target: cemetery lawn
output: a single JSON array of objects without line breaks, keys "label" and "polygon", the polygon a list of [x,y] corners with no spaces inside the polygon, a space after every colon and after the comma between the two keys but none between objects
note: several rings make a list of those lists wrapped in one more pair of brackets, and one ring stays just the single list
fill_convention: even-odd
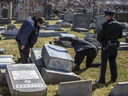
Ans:
[{"label": "cemetery lawn", "polygon": [[[92,96],[108,96],[108,95],[112,89],[113,89],[117,82],[128,82],[128,52],[127,50],[121,51],[119,49],[117,59],[118,77],[117,81],[114,83],[109,82],[111,76],[110,72],[109,61],[107,65],[106,78],[106,84],[97,84],[96,85],[95,80],[98,80],[100,75],[100,67],[94,68],[88,68],[88,70],[85,66],[86,60],[85,61],[86,57],[85,58],[80,67],[81,67],[82,71],[80,72],[75,72],[76,74],[80,76],[85,80],[91,79],[92,81]],[[11,39],[5,40],[3,36],[2,35],[2,40],[0,42],[0,48],[3,48],[4,50],[4,55],[13,55],[14,57],[15,62],[18,64],[22,63],[18,61],[19,55],[20,57],[19,53],[17,43],[14,39]],[[48,44],[48,42],[53,40],[54,37],[39,37],[37,43],[33,46],[38,48],[40,47],[42,48],[44,44]],[[54,85],[50,84],[51,85],[47,85],[47,96],[58,96],[57,93],[58,88],[58,84]],[[9,90],[7,86],[4,86],[0,85],[0,96],[11,96]],[[70,28],[62,28],[62,30],[67,31],[69,32],[67,33],[73,34],[78,37],[84,39],[85,34],[72,31],[71,30]],[[72,56],[73,59],[75,55],[73,48],[67,48],[65,47],[71,56]],[[101,62],[100,56],[101,52],[100,50],[99,50],[98,54],[94,61],[95,62]],[[51,24],[55,24],[56,20],[54,21],[52,20],[48,22]],[[17,28],[20,28],[21,24],[16,24]],[[60,44],[52,43],[63,47],[64,47],[62,44]],[[121,38],[120,41],[124,41],[124,38]],[[90,31],[93,33],[93,30]]]}]

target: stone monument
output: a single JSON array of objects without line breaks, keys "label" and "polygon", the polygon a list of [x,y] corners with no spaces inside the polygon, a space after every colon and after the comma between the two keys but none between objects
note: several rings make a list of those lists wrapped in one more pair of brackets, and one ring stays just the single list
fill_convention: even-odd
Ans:
[{"label": "stone monument", "polygon": [[46,96],[47,92],[47,87],[45,83],[44,82],[44,81],[41,76],[34,63],[32,64],[23,64],[11,65],[7,65],[6,69],[6,73],[5,74],[8,85],[11,95],[12,96]]},{"label": "stone monument", "polygon": [[42,49],[42,56],[44,63],[46,67],[46,68],[51,69],[65,71],[71,72],[72,71],[73,61],[72,57],[70,55],[65,48],[54,45],[46,44],[45,43]]}]

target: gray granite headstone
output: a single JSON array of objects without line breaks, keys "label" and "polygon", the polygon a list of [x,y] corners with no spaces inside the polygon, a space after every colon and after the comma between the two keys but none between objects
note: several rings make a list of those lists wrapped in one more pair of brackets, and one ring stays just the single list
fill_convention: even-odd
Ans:
[{"label": "gray granite headstone", "polygon": [[32,63],[35,63],[39,71],[40,71],[43,66],[44,68],[44,65],[41,54],[42,52],[42,48],[32,48],[31,53],[31,57]]},{"label": "gray granite headstone", "polygon": [[15,62],[12,56],[10,55],[11,56],[7,55],[8,56],[4,55],[0,55],[0,68],[5,68],[7,66],[5,65],[15,64]]},{"label": "gray granite headstone", "polygon": [[12,96],[46,96],[47,92],[47,87],[38,70],[36,66],[34,65],[36,64],[19,64],[15,65],[7,65],[6,69],[6,73],[5,74],[6,78],[9,88],[10,92]]},{"label": "gray granite headstone", "polygon": [[15,39],[16,35],[17,35],[18,31],[5,31],[5,35],[4,33],[5,39]]},{"label": "gray granite headstone", "polygon": [[42,56],[44,63],[46,67],[46,68],[51,69],[53,69],[58,70],[71,72],[72,71],[73,61],[72,57],[70,55],[65,48],[54,45],[46,44],[44,44],[42,51]]},{"label": "gray granite headstone", "polygon": [[[73,34],[62,34],[61,32],[60,37],[77,37]],[[67,47],[71,47],[68,43],[68,41],[61,41],[63,45]]]},{"label": "gray granite headstone", "polygon": [[25,21],[29,16],[28,12],[26,11],[22,12],[18,12],[18,15],[16,23],[21,23]]},{"label": "gray granite headstone", "polygon": [[81,80],[77,81],[65,82],[61,82],[59,85],[58,92],[58,96],[92,96],[92,80]]},{"label": "gray granite headstone", "polygon": [[48,69],[44,68],[42,68],[41,73],[42,76],[45,82],[45,83],[50,84],[59,84],[60,82],[73,81],[81,79],[78,77],[80,76],[78,76],[72,72],[59,71],[55,70]]},{"label": "gray granite headstone", "polygon": [[96,30],[93,32],[98,33],[100,29],[102,24],[106,21],[106,19],[104,15],[99,15],[101,16],[95,16],[96,26]]},{"label": "gray granite headstone", "polygon": [[118,82],[115,86],[111,91],[108,96],[127,96],[128,94],[128,82]]},{"label": "gray granite headstone", "polygon": [[2,18],[8,18],[8,9],[7,8],[3,8],[2,11]]},{"label": "gray granite headstone", "polygon": [[0,54],[3,54],[4,52],[4,50],[2,49],[0,49]]},{"label": "gray granite headstone", "polygon": [[90,23],[91,19],[90,21],[91,17],[90,19],[91,15],[89,14],[79,13],[75,13],[73,17],[73,25],[71,29],[72,30],[76,31],[74,30],[77,28],[83,28],[90,29],[90,25],[91,21]]},{"label": "gray granite headstone", "polygon": [[128,37],[126,37],[125,40],[126,43],[128,43]]},{"label": "gray granite headstone", "polygon": [[73,22],[74,11],[66,11],[64,14],[64,21],[66,21],[70,23],[74,23]]}]

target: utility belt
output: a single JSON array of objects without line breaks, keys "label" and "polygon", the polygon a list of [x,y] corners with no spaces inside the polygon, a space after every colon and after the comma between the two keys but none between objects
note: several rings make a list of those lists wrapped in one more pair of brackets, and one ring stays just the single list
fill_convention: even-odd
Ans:
[{"label": "utility belt", "polygon": [[107,49],[111,46],[115,46],[119,47],[120,45],[120,41],[116,40],[105,40],[102,42],[100,42],[101,46],[105,51]]}]

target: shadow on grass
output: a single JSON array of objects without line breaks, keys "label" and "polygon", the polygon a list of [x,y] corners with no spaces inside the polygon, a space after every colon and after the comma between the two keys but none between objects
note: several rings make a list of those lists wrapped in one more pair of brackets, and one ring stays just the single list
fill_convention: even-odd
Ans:
[{"label": "shadow on grass", "polygon": [[74,73],[78,75],[86,71],[88,68],[85,68],[81,69],[81,71],[73,71]]},{"label": "shadow on grass", "polygon": [[0,86],[0,94],[3,96],[11,96],[11,94],[10,94],[8,86]]},{"label": "shadow on grass", "polygon": [[113,83],[110,81],[108,82],[107,82],[104,84],[96,83],[92,85],[92,92],[96,90],[97,88],[101,88],[105,86],[105,87],[110,86],[108,85]]}]

